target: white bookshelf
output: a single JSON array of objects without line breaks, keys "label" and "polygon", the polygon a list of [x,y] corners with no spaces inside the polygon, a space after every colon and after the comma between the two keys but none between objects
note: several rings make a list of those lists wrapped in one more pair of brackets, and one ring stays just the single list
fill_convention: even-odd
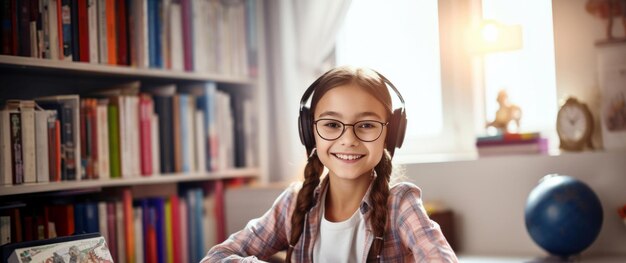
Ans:
[{"label": "white bookshelf", "polygon": [[14,56],[0,55],[0,65],[4,68],[10,67],[25,70],[49,70],[70,76],[74,74],[80,74],[114,76],[121,76],[141,78],[154,78],[170,80],[209,81],[211,81],[228,84],[249,85],[256,85],[258,80],[244,76],[229,76],[212,73],[191,72],[149,68],[138,68],[126,66],[85,63],[86,62],[65,61]]},{"label": "white bookshelf", "polygon": [[183,173],[161,174],[146,176],[137,175],[130,178],[124,178],[102,179],[74,181],[67,181],[43,183],[32,183],[17,185],[8,185],[0,186],[0,196],[8,196],[22,194],[36,193],[54,191],[60,191],[81,190],[97,188],[118,187],[144,185],[166,184],[186,182],[219,180],[240,178],[244,178],[248,179],[257,177],[259,173],[258,169],[254,168],[245,168],[241,169],[234,169],[222,171],[203,173]]}]

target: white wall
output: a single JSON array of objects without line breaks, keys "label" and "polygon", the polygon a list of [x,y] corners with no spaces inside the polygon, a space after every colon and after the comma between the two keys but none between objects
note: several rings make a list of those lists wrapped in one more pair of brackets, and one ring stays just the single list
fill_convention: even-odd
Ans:
[{"label": "white wall", "polygon": [[406,165],[406,175],[423,190],[423,200],[428,201],[439,201],[452,209],[457,216],[455,220],[460,250],[463,254],[512,255],[542,255],[542,250],[535,245],[526,231],[524,220],[524,209],[527,197],[542,176],[553,173],[570,175],[588,184],[598,194],[604,209],[604,223],[599,236],[588,252],[595,253],[626,254],[626,227],[618,217],[617,208],[626,204],[626,152],[603,153],[599,152],[576,153],[557,156],[509,156],[485,158],[479,160]]}]

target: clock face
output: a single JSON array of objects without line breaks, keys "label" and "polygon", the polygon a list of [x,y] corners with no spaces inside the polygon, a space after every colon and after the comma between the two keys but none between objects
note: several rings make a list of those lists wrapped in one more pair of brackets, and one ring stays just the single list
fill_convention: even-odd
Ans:
[{"label": "clock face", "polygon": [[587,129],[588,121],[586,117],[585,112],[580,107],[572,106],[565,106],[559,111],[558,116],[559,133],[560,133],[562,139],[573,141],[578,141],[584,138]]}]

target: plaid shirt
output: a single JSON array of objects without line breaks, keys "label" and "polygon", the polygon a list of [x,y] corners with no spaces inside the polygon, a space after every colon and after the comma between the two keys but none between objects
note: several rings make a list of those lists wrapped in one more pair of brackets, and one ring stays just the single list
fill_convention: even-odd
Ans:
[{"label": "plaid shirt", "polygon": [[[383,248],[380,258],[380,262],[458,262],[456,256],[443,235],[438,224],[428,218],[421,200],[421,190],[413,184],[407,183],[401,183],[391,188],[388,204],[388,216]],[[295,183],[286,189],[277,199],[270,210],[261,217],[250,221],[244,229],[232,235],[224,242],[212,248],[201,262],[257,262],[268,258],[279,251],[286,250],[289,245],[288,239],[291,233],[291,217],[294,210],[298,192],[301,187],[301,183]],[[292,262],[313,262],[313,247],[319,232],[321,217],[321,206],[320,202],[322,191],[326,191],[328,182],[325,178],[314,191],[315,204],[305,217],[304,229],[299,240],[295,245],[292,257]],[[370,220],[371,207],[369,195],[371,184],[361,203],[360,210],[367,223],[365,247],[361,262],[365,262],[374,238]]]}]

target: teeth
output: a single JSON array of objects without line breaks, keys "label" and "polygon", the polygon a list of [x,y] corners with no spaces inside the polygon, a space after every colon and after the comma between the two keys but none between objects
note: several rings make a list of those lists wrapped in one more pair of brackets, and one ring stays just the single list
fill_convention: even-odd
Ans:
[{"label": "teeth", "polygon": [[338,158],[346,160],[355,160],[360,158],[364,155],[356,155],[340,154],[335,154]]}]

